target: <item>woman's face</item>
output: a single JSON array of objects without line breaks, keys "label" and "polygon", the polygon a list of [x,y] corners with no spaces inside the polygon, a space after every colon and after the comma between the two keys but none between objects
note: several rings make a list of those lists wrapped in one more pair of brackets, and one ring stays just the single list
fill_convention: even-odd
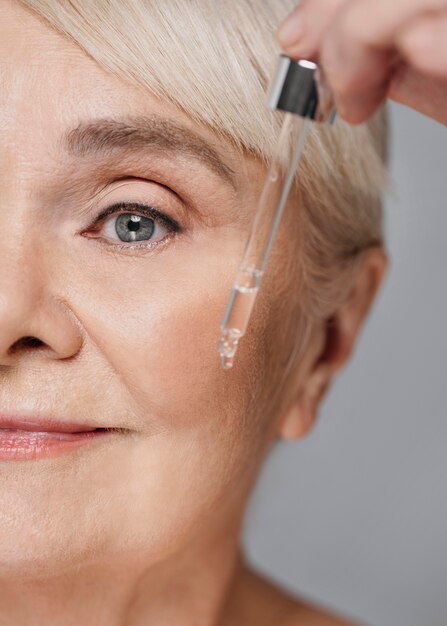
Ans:
[{"label": "woman's face", "polygon": [[[281,317],[272,286],[280,259],[292,245],[281,231],[247,337],[242,340],[233,370],[222,371],[216,349],[220,323],[263,180],[263,167],[169,105],[117,80],[69,41],[11,1],[1,5],[0,34],[0,257],[0,412],[47,417],[96,427],[124,429],[98,437],[65,452],[26,460],[0,460],[0,564],[9,571],[52,571],[93,559],[134,558],[153,562],[178,549],[185,538],[227,522],[238,508],[252,472],[265,450],[267,428],[264,407],[275,381],[267,376],[281,327]],[[40,346],[17,342],[28,335],[40,339]],[[126,205],[99,219],[101,213],[120,202]]]}]

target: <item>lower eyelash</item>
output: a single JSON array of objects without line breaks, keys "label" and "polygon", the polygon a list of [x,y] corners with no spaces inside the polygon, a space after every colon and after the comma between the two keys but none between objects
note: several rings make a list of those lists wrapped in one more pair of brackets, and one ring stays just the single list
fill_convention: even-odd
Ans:
[{"label": "lower eyelash", "polygon": [[158,241],[153,242],[141,243],[137,245],[133,244],[126,243],[120,244],[115,244],[107,242],[107,245],[111,246],[120,250],[124,249],[127,250],[132,249],[136,250],[141,249],[149,249],[158,247],[168,244],[169,240],[174,239],[175,233],[171,233],[166,234],[164,238]]}]

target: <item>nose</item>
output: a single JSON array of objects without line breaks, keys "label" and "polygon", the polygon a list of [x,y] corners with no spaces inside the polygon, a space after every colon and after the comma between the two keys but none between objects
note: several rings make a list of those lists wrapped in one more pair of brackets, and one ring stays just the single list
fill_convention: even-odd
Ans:
[{"label": "nose", "polygon": [[12,237],[6,238],[4,228],[0,232],[0,366],[17,366],[27,360],[46,359],[65,359],[78,353],[82,345],[82,334],[79,322],[63,296],[56,291],[56,283],[51,277],[58,276],[58,284],[61,285],[60,268],[51,268],[42,246],[35,241],[24,242],[23,238],[18,242]]}]

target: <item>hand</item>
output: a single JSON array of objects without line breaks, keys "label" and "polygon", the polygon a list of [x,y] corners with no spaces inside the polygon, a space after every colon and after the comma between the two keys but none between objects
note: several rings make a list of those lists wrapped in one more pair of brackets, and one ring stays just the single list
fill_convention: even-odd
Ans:
[{"label": "hand", "polygon": [[377,109],[387,97],[413,108],[447,125],[447,0],[302,0],[301,4],[286,19],[280,26],[277,37],[285,53],[294,58],[306,58],[320,61],[334,92],[338,114],[352,124],[365,122]]}]

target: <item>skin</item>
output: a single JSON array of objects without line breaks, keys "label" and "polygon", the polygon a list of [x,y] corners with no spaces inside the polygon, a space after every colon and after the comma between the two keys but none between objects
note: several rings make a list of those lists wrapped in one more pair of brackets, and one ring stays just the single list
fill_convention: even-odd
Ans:
[{"label": "skin", "polygon": [[[334,314],[330,337],[324,322],[315,325],[305,353],[282,389],[277,366],[286,356],[290,335],[284,333],[284,306],[278,297],[280,271],[287,256],[295,253],[293,197],[278,235],[251,324],[232,370],[221,370],[215,347],[222,315],[265,173],[259,161],[235,151],[232,146],[169,105],[133,88],[106,72],[74,44],[45,25],[15,1],[3,0],[0,11],[0,208],[2,219],[0,234],[0,411],[38,413],[61,419],[126,430],[57,457],[16,461],[0,461],[0,623],[18,626],[58,625],[117,626],[249,624],[348,624],[289,595],[251,569],[240,549],[239,536],[246,503],[264,457],[278,437],[288,439],[304,436],[311,428],[326,390],[348,358],[386,270],[387,256],[379,247],[369,249],[352,284],[352,297]],[[97,157],[71,157],[63,152],[58,142],[62,134],[82,121],[131,113],[168,117],[206,139],[238,174],[238,193],[202,162],[157,150],[130,155],[117,154],[104,163]],[[114,248],[120,241],[113,227],[116,216],[92,227],[99,212],[116,201],[151,202],[183,225],[183,234],[157,248],[135,251]],[[284,391],[276,410],[270,401],[277,386]],[[41,340],[38,346],[19,341],[28,335]]]},{"label": "skin", "polygon": [[319,60],[334,92],[338,113],[347,121],[354,124],[364,122],[374,113],[387,97],[410,107],[447,125],[447,0],[302,0],[299,6],[282,22],[277,33],[278,39],[285,52],[296,59],[300,57]]}]

